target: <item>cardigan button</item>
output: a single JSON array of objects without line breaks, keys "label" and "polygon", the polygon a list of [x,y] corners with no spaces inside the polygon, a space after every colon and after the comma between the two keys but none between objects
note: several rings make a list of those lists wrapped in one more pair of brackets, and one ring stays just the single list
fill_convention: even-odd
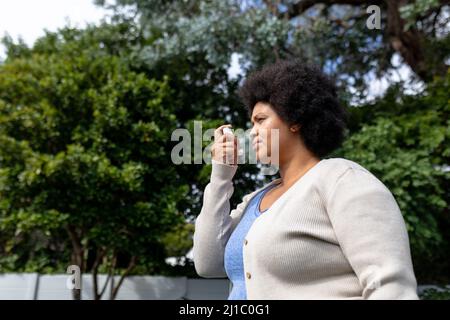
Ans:
[{"label": "cardigan button", "polygon": [[251,274],[248,272],[247,271],[246,275],[249,280],[251,278]]},{"label": "cardigan button", "polygon": [[244,245],[247,245],[248,242],[247,239],[244,239]]}]

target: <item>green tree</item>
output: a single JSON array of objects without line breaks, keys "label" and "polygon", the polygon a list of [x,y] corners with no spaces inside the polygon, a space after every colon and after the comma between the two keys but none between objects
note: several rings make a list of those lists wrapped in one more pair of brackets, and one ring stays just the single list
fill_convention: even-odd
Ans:
[{"label": "green tree", "polygon": [[[161,240],[164,235],[186,221],[176,205],[187,195],[188,187],[180,183],[177,173],[170,164],[170,135],[176,124],[168,79],[155,80],[133,69],[128,48],[140,38],[131,24],[119,23],[78,30],[68,27],[40,38],[31,50],[6,38],[8,57],[0,67],[0,231],[2,235],[2,269],[13,267],[17,270],[36,267],[41,271],[45,268],[78,265],[83,272],[92,272],[95,298],[100,299],[107,287],[99,288],[97,280],[98,272],[108,272],[111,289],[110,298],[114,299],[125,277],[138,265],[149,265],[164,262],[164,245]],[[114,275],[119,272],[121,276],[117,284],[113,284]],[[53,244],[51,248],[41,248],[44,243]]]},{"label": "green tree", "polygon": [[[209,74],[212,80],[229,65],[232,53],[241,54],[241,65],[245,71],[277,59],[295,56],[303,58],[321,65],[344,85],[354,87],[353,97],[359,93],[361,99],[367,95],[367,86],[374,74],[380,78],[398,68],[392,64],[392,58],[395,53],[413,70],[419,80],[426,82],[432,81],[434,75],[444,75],[447,68],[450,49],[450,37],[448,31],[448,14],[450,9],[448,0],[394,0],[255,0],[197,1],[117,0],[110,7],[122,13],[125,6],[135,13],[147,37],[155,40],[156,45],[140,47],[140,53],[146,62],[152,64],[181,54],[200,70],[209,65]],[[366,8],[374,4],[380,8],[380,29],[368,29],[366,22],[370,15]],[[105,0],[95,0],[98,4],[105,5]],[[199,57],[203,63],[199,64]]]},{"label": "green tree", "polygon": [[416,274],[420,281],[446,283],[450,282],[450,261],[447,256],[450,249],[450,239],[448,231],[450,227],[450,103],[449,97],[450,82],[450,68],[446,77],[437,77],[419,97],[405,94],[393,87],[384,98],[377,101],[373,104],[354,108],[352,114],[355,133],[350,136],[340,151],[340,155],[356,161],[364,166],[377,176],[387,185],[394,195],[404,216],[409,234]]}]

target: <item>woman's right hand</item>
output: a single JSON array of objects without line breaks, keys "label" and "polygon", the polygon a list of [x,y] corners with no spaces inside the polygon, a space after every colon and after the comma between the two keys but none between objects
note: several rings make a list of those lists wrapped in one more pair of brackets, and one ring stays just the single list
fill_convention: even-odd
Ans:
[{"label": "woman's right hand", "polygon": [[214,142],[211,148],[212,159],[225,164],[233,165],[237,165],[238,148],[237,143],[238,138],[234,135],[228,134],[223,134],[223,129],[227,127],[231,128],[230,124],[219,126],[214,132]]}]

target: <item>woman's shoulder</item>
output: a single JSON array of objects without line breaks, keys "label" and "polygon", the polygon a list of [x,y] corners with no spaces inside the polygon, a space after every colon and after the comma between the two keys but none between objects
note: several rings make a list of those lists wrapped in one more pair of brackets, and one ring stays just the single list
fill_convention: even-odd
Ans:
[{"label": "woman's shoulder", "polygon": [[362,184],[367,185],[375,185],[386,190],[386,187],[380,179],[361,164],[351,160],[343,158],[329,158],[321,160],[321,168],[320,173],[317,178],[317,182],[323,186],[326,191],[331,191],[328,189],[333,189],[339,182],[343,183],[347,181],[356,188],[362,187]]},{"label": "woman's shoulder", "polygon": [[350,168],[355,169],[363,170],[364,171],[368,171],[368,170],[358,163],[349,159],[337,157],[335,158],[325,158],[320,161],[324,163],[324,167],[335,170],[339,170],[344,171]]}]

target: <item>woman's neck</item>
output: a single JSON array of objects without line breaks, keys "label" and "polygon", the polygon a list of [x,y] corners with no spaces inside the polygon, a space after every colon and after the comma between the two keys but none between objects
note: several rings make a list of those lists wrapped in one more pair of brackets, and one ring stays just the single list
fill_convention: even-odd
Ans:
[{"label": "woman's neck", "polygon": [[308,152],[298,152],[293,156],[281,163],[279,167],[281,179],[280,187],[284,187],[289,188],[293,184],[301,177],[310,169],[317,164],[320,160],[319,158]]}]

